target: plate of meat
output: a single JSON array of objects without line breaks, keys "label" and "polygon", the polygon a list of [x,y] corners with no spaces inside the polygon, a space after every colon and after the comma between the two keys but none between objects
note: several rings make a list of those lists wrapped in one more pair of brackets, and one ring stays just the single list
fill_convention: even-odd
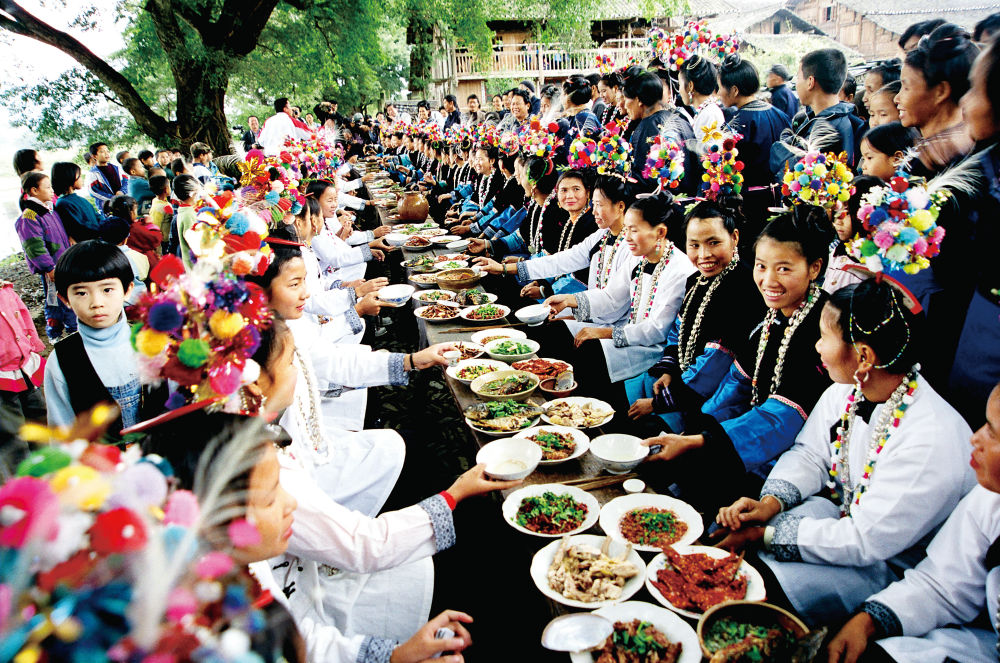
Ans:
[{"label": "plate of meat", "polygon": [[457,319],[460,315],[461,309],[457,306],[448,302],[441,302],[418,308],[414,311],[414,315],[428,322],[435,323],[444,322]]},{"label": "plate of meat", "polygon": [[518,432],[514,437],[529,439],[539,445],[543,450],[542,465],[552,465],[562,463],[582,456],[589,448],[589,437],[581,431],[573,428],[558,426],[540,426],[531,430]]},{"label": "plate of meat", "polygon": [[537,552],[532,559],[530,574],[540,592],[555,601],[572,607],[593,609],[627,600],[642,588],[642,582],[639,578],[645,574],[645,565],[638,553],[629,546],[613,541],[607,537],[583,534],[572,536],[565,536],[560,540],[554,541]]},{"label": "plate of meat", "polygon": [[764,581],[759,572],[740,557],[720,548],[704,546],[674,546],[664,548],[662,553],[653,558],[647,568],[645,583],[650,594],[665,607],[691,619],[698,619],[703,612],[718,604],[733,600],[763,601],[766,597]]},{"label": "plate of meat", "polygon": [[512,368],[519,370],[535,373],[543,381],[550,378],[556,378],[560,372],[569,370],[572,371],[572,366],[565,362],[559,360],[548,358],[537,358],[520,361],[512,364]]},{"label": "plate of meat", "polygon": [[633,543],[638,551],[661,552],[665,546],[693,544],[704,531],[701,515],[687,503],[669,496],[646,493],[639,493],[615,498],[603,506],[600,521],[603,530],[617,540]]},{"label": "plate of meat", "polygon": [[622,661],[629,663],[701,663],[702,654],[697,635],[692,627],[675,614],[659,606],[639,601],[626,601],[615,605],[600,607],[592,613],[603,617],[614,625],[614,631],[600,648],[591,652],[574,652],[570,654],[571,663],[618,663]]}]

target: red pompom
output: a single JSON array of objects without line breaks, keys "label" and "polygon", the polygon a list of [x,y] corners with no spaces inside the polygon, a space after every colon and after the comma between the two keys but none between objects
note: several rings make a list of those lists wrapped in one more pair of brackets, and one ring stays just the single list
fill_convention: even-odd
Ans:
[{"label": "red pompom", "polygon": [[92,548],[98,553],[105,554],[132,552],[140,550],[146,545],[147,539],[146,529],[142,520],[132,511],[126,508],[118,508],[99,514],[89,531]]},{"label": "red pompom", "polygon": [[151,280],[161,288],[165,289],[173,279],[185,273],[185,269],[182,260],[174,255],[168,255],[160,259],[151,271],[149,275]]}]

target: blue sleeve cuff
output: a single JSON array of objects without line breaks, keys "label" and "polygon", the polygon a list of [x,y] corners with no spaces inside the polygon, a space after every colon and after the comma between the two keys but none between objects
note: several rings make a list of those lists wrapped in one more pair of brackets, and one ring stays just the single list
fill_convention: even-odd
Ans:
[{"label": "blue sleeve cuff", "polygon": [[531,280],[528,274],[527,267],[527,261],[521,261],[517,263],[517,277],[522,281],[527,282]]},{"label": "blue sleeve cuff", "polygon": [[363,244],[359,246],[362,253],[364,263],[373,260],[373,254],[371,248],[367,244]]},{"label": "blue sleeve cuff", "polygon": [[574,293],[578,304],[577,308],[573,312],[574,318],[578,321],[590,321],[591,317],[591,305],[589,301],[589,298],[585,292]]},{"label": "blue sleeve cuff", "polygon": [[364,326],[356,310],[351,306],[346,309],[345,316],[353,334],[361,333],[364,329]]},{"label": "blue sleeve cuff", "polygon": [[352,307],[357,303],[358,299],[357,294],[354,288],[347,288],[349,300]]},{"label": "blue sleeve cuff", "polygon": [[792,483],[788,481],[780,479],[769,479],[765,481],[760,493],[760,499],[769,495],[777,499],[781,502],[783,512],[798,505],[802,502],[801,494],[797,487]]},{"label": "blue sleeve cuff", "polygon": [[418,504],[429,516],[434,533],[435,545],[436,552],[440,552],[453,546],[456,541],[456,534],[454,526],[453,514],[444,497],[439,494],[425,499]]},{"label": "blue sleeve cuff", "polygon": [[402,386],[408,384],[408,377],[407,373],[404,369],[404,362],[405,354],[399,353],[391,353],[389,360],[389,384],[393,386]]},{"label": "blue sleeve cuff", "polygon": [[338,279],[333,281],[330,285],[329,289],[342,289],[343,281],[340,279]]},{"label": "blue sleeve cuff", "polygon": [[365,231],[365,235],[368,242],[374,241],[376,239],[374,235],[374,232],[369,230],[370,231]]},{"label": "blue sleeve cuff", "polygon": [[863,603],[862,610],[870,615],[875,623],[877,629],[876,636],[880,639],[886,637],[892,637],[902,635],[903,631],[901,623],[894,611],[884,604],[877,601],[870,600]]},{"label": "blue sleeve cuff", "polygon": [[787,562],[801,562],[802,559],[797,542],[798,527],[804,516],[786,513],[782,513],[774,517],[770,523],[774,528],[774,536],[770,543],[769,550],[778,561]]},{"label": "blue sleeve cuff", "polygon": [[391,655],[397,644],[394,640],[379,638],[372,636],[366,636],[362,642],[358,655],[357,663],[389,663]]},{"label": "blue sleeve cuff", "polygon": [[629,342],[626,336],[624,325],[612,327],[612,338],[615,347],[628,347]]}]

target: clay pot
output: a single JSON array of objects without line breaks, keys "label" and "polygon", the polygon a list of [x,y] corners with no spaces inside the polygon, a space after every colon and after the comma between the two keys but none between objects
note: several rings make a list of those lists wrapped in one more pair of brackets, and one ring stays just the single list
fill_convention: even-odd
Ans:
[{"label": "clay pot", "polygon": [[421,223],[426,220],[429,213],[429,204],[425,196],[418,191],[408,191],[401,196],[398,208],[399,220],[403,222]]}]

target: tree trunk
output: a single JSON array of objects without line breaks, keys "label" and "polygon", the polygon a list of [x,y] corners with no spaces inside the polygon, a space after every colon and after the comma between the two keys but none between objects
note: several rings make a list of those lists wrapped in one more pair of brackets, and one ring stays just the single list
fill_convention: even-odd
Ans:
[{"label": "tree trunk", "polygon": [[177,76],[177,89],[183,91],[183,103],[178,103],[175,139],[186,152],[193,142],[206,142],[211,148],[215,156],[234,153],[234,139],[229,128],[224,106],[226,91],[228,87],[228,74],[222,82],[219,76],[205,76],[203,72],[188,68],[184,70],[183,75]]}]

